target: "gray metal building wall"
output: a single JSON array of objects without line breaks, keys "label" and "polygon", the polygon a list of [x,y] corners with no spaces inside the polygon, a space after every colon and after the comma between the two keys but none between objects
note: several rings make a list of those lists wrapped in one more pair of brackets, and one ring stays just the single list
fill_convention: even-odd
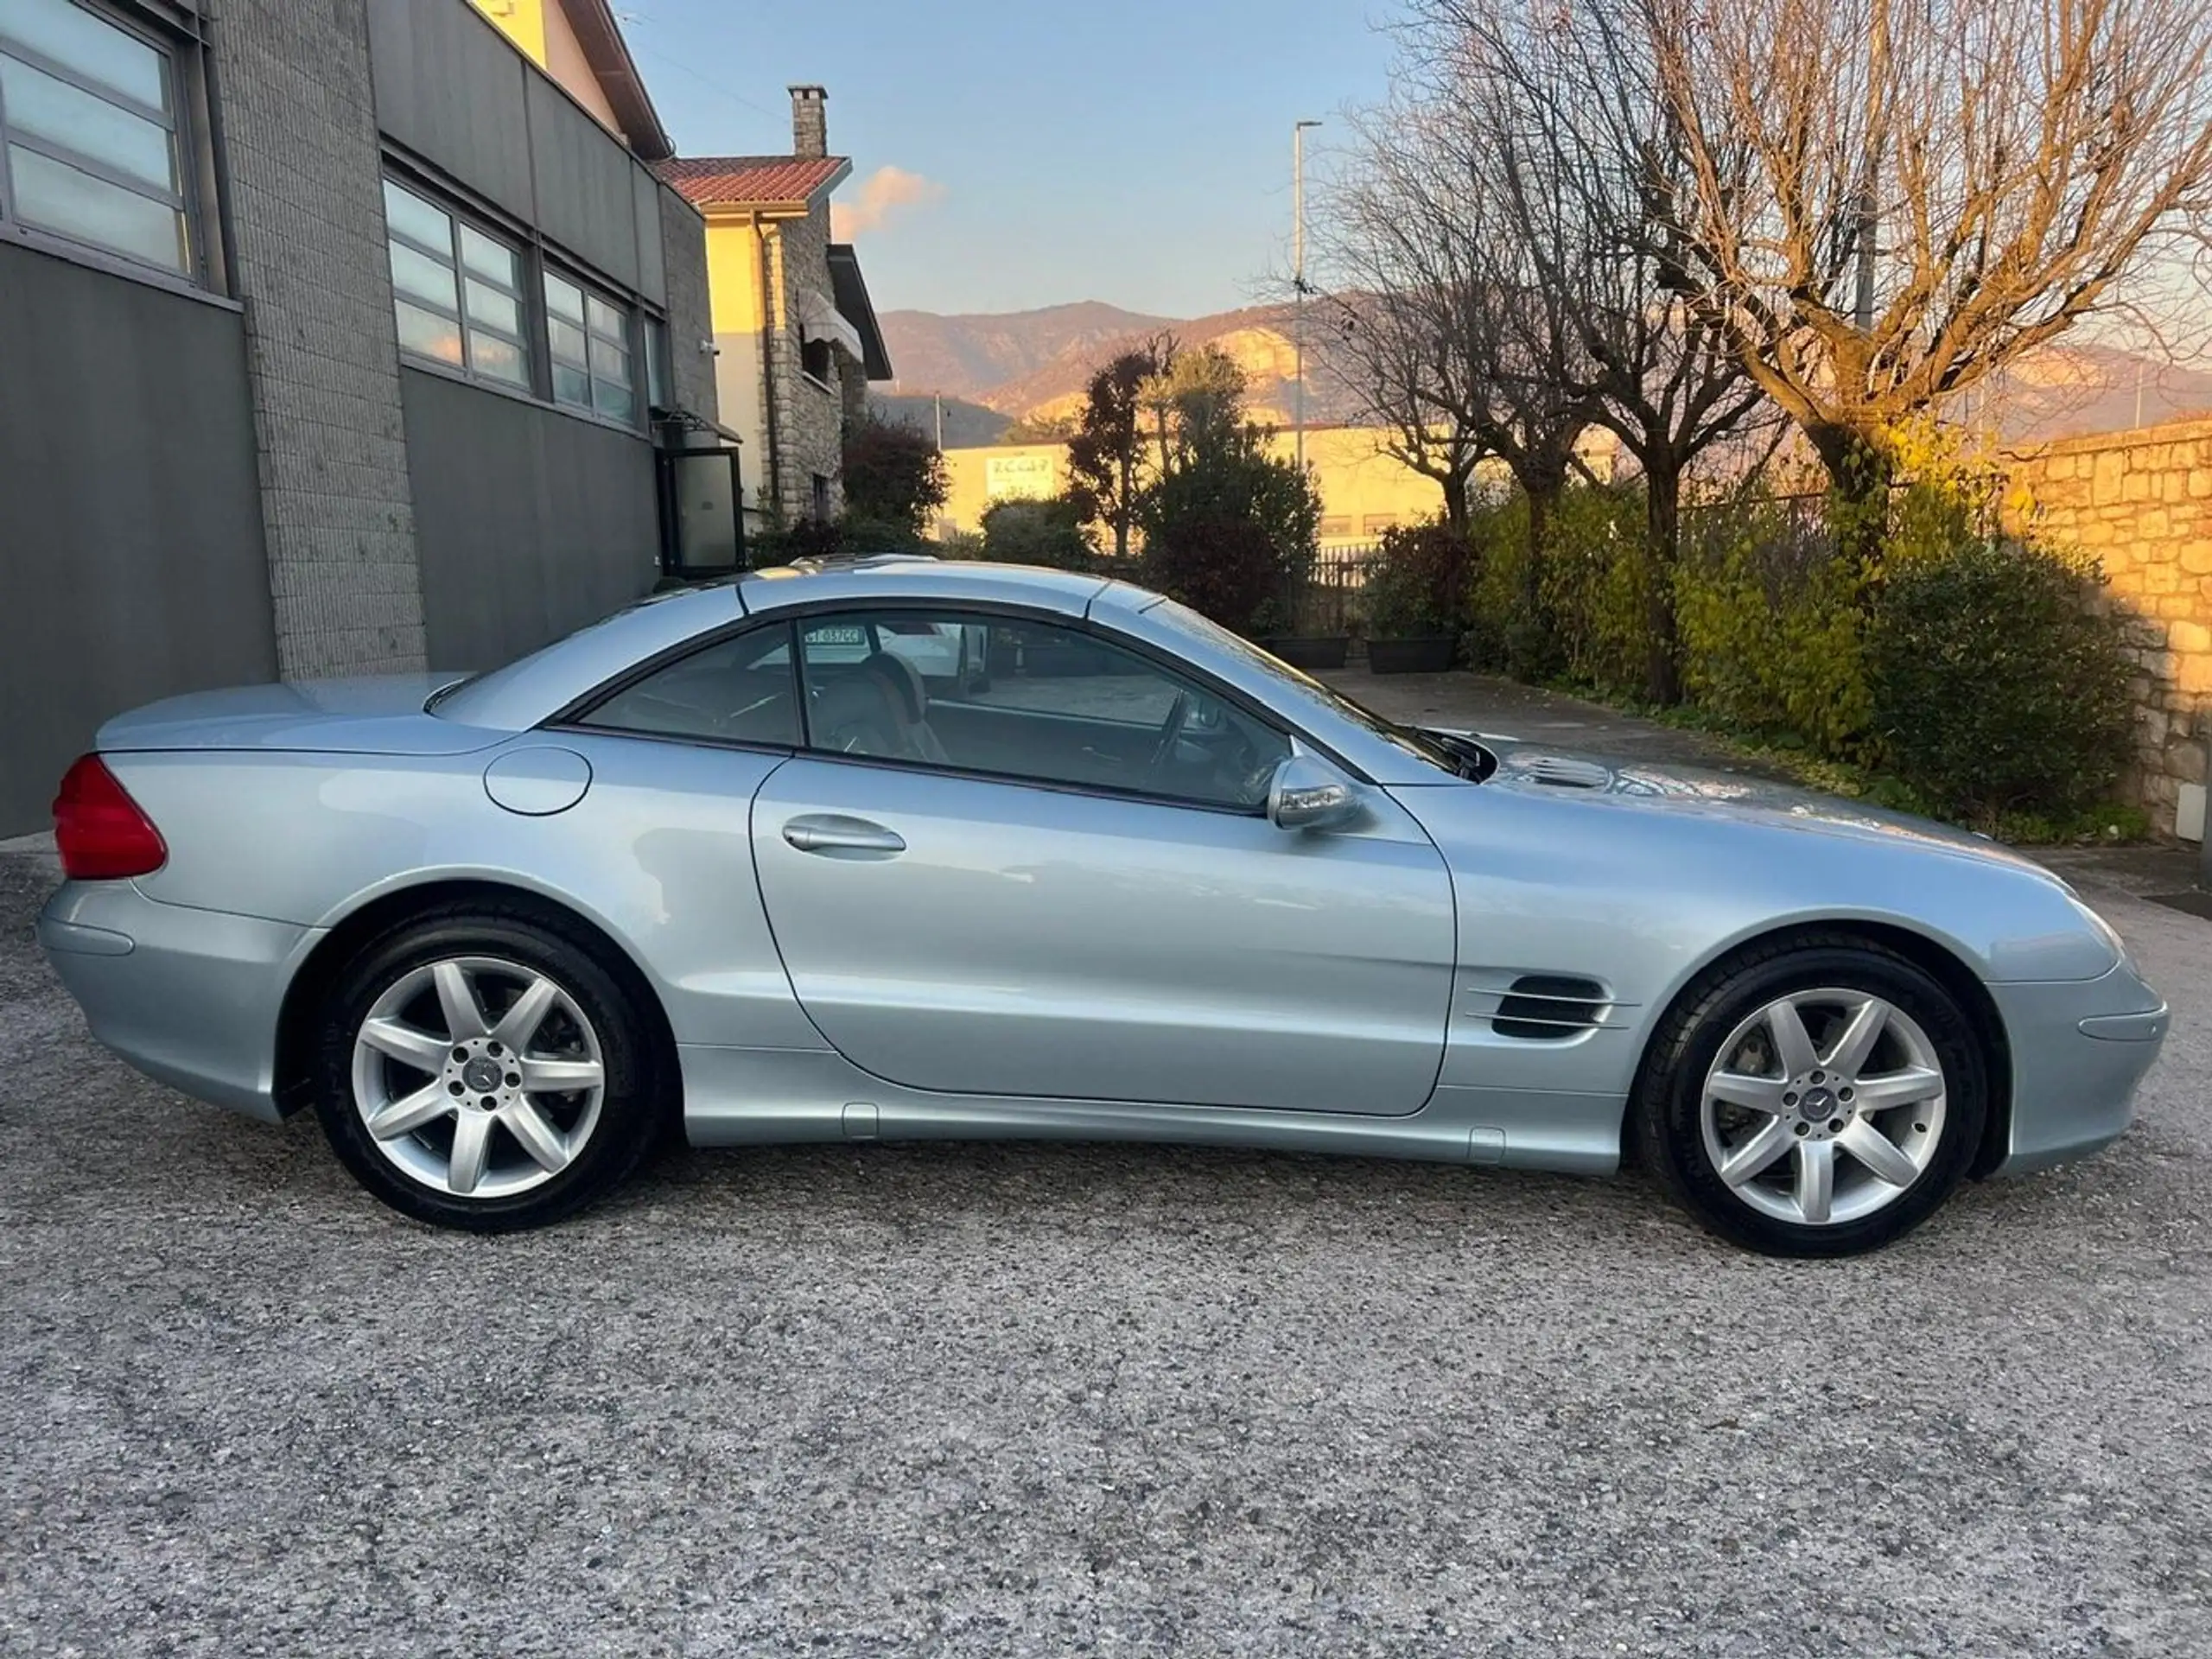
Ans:
[{"label": "gray metal building wall", "polygon": [[[705,347],[713,340],[713,328],[704,219],[698,211],[676,190],[663,185],[658,188],[656,207],[666,284],[673,384],[671,391],[680,406],[712,419],[717,416],[716,359]],[[741,459],[749,484],[759,458],[748,455]]]},{"label": "gray metal building wall", "polygon": [[42,828],[60,772],[112,713],[179,691],[273,678],[277,671],[250,410],[244,322],[236,307],[180,295],[0,242],[0,836]]},{"label": "gray metal building wall", "polygon": [[[658,574],[659,532],[653,453],[645,436],[410,366],[401,374],[430,666],[489,669],[540,645],[649,590]],[[677,374],[709,329],[703,220],[601,126],[520,58],[472,7],[449,0],[378,0],[370,14],[370,56],[379,125],[391,142],[539,233],[549,245],[668,310]],[[712,382],[695,373],[677,385],[686,405],[712,415]],[[670,292],[673,265],[682,294]]]},{"label": "gray metal building wall", "polygon": [[650,590],[657,575],[658,525],[652,450],[643,438],[518,399],[488,393],[439,374],[403,370],[407,431],[416,461],[415,499],[430,667],[473,669],[493,668],[598,618]]},{"label": "gray metal building wall", "polygon": [[394,330],[380,180],[386,137],[585,264],[668,308],[679,398],[712,415],[703,228],[695,212],[531,67],[464,0],[199,0],[210,23],[236,304],[181,296],[64,259],[0,243],[0,836],[41,827],[58,772],[110,715],[167,694],[223,683],[438,665],[495,666],[649,589],[656,573],[659,527],[652,453],[645,436],[401,365]]}]

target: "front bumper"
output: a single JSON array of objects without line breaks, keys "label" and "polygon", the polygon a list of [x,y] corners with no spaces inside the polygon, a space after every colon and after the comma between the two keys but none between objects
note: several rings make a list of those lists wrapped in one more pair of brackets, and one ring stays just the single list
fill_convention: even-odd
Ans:
[{"label": "front bumper", "polygon": [[2100,979],[2084,982],[1993,983],[1988,987],[2003,1019],[2011,1046],[2012,1104],[2008,1149],[1990,1173],[2006,1175],[2029,1173],[2094,1152],[2117,1138],[2132,1122],[2136,1088],[2158,1057],[2171,1020],[2164,1001],[2124,961]]},{"label": "front bumper", "polygon": [[83,1009],[94,1036],[143,1073],[195,1097],[272,1122],[281,1117],[274,1096],[276,1031],[284,990],[318,931],[291,924],[159,903],[127,881],[67,882],[54,894],[38,919],[37,936],[64,985]]}]

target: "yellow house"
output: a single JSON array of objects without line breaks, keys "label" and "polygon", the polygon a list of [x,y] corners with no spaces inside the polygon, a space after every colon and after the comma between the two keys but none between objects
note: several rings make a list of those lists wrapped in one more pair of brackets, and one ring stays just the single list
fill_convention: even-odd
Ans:
[{"label": "yellow house", "polygon": [[842,440],[844,425],[864,408],[866,383],[892,378],[892,366],[854,249],[830,240],[830,197],[852,170],[849,159],[827,154],[825,91],[817,85],[792,86],[793,152],[787,156],[681,158],[661,162],[656,170],[705,216],[720,419],[741,442],[749,523],[831,518],[842,509]]},{"label": "yellow house", "polygon": [[622,139],[640,159],[655,162],[673,156],[673,147],[653,108],[624,41],[609,0],[474,0],[474,6],[591,115]]}]

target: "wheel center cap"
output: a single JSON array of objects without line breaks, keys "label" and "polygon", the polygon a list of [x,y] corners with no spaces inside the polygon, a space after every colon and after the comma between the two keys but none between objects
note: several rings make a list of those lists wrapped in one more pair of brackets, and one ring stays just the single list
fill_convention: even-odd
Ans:
[{"label": "wheel center cap", "polygon": [[1813,1088],[1802,1096],[1801,1109],[1802,1115],[1808,1118],[1821,1118],[1830,1115],[1834,1103],[1834,1096],[1827,1088]]},{"label": "wheel center cap", "polygon": [[480,1094],[496,1090],[501,1084],[503,1074],[498,1063],[487,1058],[480,1057],[471,1061],[462,1071],[462,1080],[471,1090]]}]

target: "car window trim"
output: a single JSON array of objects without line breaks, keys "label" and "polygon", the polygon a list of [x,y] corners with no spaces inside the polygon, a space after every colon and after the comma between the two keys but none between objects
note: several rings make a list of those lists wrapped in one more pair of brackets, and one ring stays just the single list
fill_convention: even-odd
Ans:
[{"label": "car window trim", "polygon": [[538,729],[577,736],[617,739],[638,742],[678,745],[690,747],[791,758],[811,752],[798,746],[760,741],[689,734],[651,732],[617,727],[573,724],[559,725],[549,722]]},{"label": "car window trim", "polygon": [[880,768],[906,773],[1154,806],[1196,810],[1236,818],[1266,820],[1265,804],[1247,807],[1181,796],[1066,780],[1040,779],[1027,774],[992,772],[902,757],[869,755],[809,747],[795,753],[792,758]]},{"label": "car window trim", "polygon": [[[769,613],[742,616],[668,646],[602,681],[539,723],[543,730],[575,727],[598,704],[664,667],[757,628],[787,628],[794,674],[798,673],[799,625],[810,616],[868,609],[950,613],[1029,622],[1087,634],[1148,660],[1180,677],[1191,680],[1272,730],[1301,743],[1363,785],[1374,785],[1375,779],[1334,746],[1315,736],[1306,726],[1163,646],[1104,626],[1089,614],[1050,611],[1003,601],[976,601],[938,597],[869,600],[848,597],[802,601]],[[804,734],[805,716],[803,683],[797,688]]]}]

